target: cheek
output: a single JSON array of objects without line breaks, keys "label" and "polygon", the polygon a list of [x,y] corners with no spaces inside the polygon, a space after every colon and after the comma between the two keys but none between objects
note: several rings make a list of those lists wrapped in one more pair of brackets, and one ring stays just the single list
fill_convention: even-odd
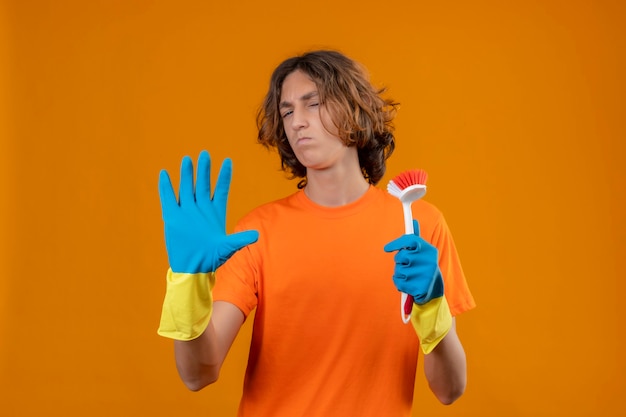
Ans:
[{"label": "cheek", "polygon": [[326,131],[329,134],[336,137],[339,137],[339,129],[335,125],[329,113],[333,111],[331,106],[330,110],[325,108],[320,109],[320,119],[322,126]]},{"label": "cheek", "polygon": [[292,134],[290,134],[287,132],[286,131],[287,141],[291,150],[295,152],[294,146],[296,139],[296,135]]},{"label": "cheek", "polygon": [[286,137],[288,142],[292,145],[292,138],[296,137],[295,136],[293,133],[283,125],[282,129]]}]

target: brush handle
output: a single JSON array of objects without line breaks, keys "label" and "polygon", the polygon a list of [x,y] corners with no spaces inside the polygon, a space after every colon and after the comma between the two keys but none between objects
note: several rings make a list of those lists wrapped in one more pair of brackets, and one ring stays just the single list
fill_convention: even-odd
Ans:
[{"label": "brush handle", "polygon": [[410,235],[414,234],[414,231],[413,218],[411,206],[412,202],[404,202],[402,203],[403,207],[404,221],[405,230],[405,234],[409,234]]},{"label": "brush handle", "polygon": [[413,297],[405,293],[401,293],[401,316],[404,324],[406,324],[410,322],[413,305],[414,302]]},{"label": "brush handle", "polygon": [[[413,304],[413,297],[405,293],[401,293],[401,316],[403,321],[406,325],[410,321]],[[412,202],[402,202],[403,208],[405,230],[405,234],[414,234],[413,216],[411,206]]]}]

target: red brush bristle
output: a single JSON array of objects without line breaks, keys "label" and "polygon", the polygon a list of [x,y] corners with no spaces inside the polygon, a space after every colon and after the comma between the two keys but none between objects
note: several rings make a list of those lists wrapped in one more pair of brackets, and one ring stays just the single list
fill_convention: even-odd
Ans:
[{"label": "red brush bristle", "polygon": [[428,177],[428,175],[426,171],[422,169],[412,169],[404,172],[396,176],[392,181],[401,189],[405,189],[413,185],[420,184],[425,185]]}]

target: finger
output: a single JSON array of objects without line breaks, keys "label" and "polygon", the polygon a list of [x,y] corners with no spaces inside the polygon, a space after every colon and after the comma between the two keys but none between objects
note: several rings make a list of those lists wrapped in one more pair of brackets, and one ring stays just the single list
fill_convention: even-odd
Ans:
[{"label": "finger", "polygon": [[225,221],[226,215],[226,209],[232,173],[232,159],[226,158],[223,162],[219,172],[213,197],[214,207],[218,214],[220,219]]},{"label": "finger", "polygon": [[250,230],[228,235],[226,238],[225,245],[223,245],[223,251],[220,256],[221,260],[220,265],[227,260],[234,254],[246,246],[257,241],[259,236],[258,231],[254,230]]},{"label": "finger", "polygon": [[176,197],[168,172],[165,170],[161,170],[159,177],[159,194],[161,203],[162,213],[163,219],[169,213],[177,207],[178,207],[178,203]]},{"label": "finger", "polygon": [[210,203],[211,193],[210,172],[211,168],[211,161],[209,153],[204,149],[200,154],[198,159],[197,176],[197,181],[195,194],[197,203],[202,206],[205,206]]},{"label": "finger", "polygon": [[411,291],[411,287],[408,280],[407,281],[407,276],[403,274],[393,274],[392,278],[394,285],[399,291],[404,293],[409,294],[409,291]]},{"label": "finger", "polygon": [[384,252],[391,252],[402,249],[408,249],[413,250],[418,247],[417,236],[408,234],[400,237],[386,244],[384,248]]},{"label": "finger", "polygon": [[406,250],[399,250],[394,257],[394,262],[399,265],[404,266],[406,266],[410,265],[411,261],[411,256],[408,255]]},{"label": "finger", "polygon": [[181,166],[181,173],[179,189],[179,201],[180,205],[193,202],[195,198],[194,197],[193,164],[191,158],[186,156],[182,159]]},{"label": "finger", "polygon": [[259,234],[257,230],[248,230],[229,235],[228,238],[229,242],[236,251],[237,251],[244,247],[257,241],[259,237]]},{"label": "finger", "polygon": [[417,294],[413,296],[414,300],[414,302],[421,305],[422,303],[423,305],[427,298],[427,294],[425,293],[421,293],[423,294]]},{"label": "finger", "polygon": [[393,280],[398,282],[402,288],[397,288],[404,292],[405,286],[402,285],[403,282],[407,280],[407,276],[404,274],[397,272],[392,276],[392,278]]}]

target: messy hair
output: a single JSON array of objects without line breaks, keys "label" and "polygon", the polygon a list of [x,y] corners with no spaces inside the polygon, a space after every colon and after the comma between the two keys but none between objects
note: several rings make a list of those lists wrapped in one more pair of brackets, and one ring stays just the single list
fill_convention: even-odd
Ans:
[{"label": "messy hair", "polygon": [[386,161],[392,153],[395,147],[393,119],[396,113],[398,104],[394,100],[382,98],[385,88],[376,89],[370,82],[366,71],[361,65],[336,51],[319,50],[292,57],[282,62],[274,71],[271,77],[269,90],[257,115],[258,142],[268,148],[276,148],[280,156],[282,169],[290,173],[292,178],[302,178],[297,188],[303,188],[306,184],[306,169],[298,160],[287,139],[279,108],[283,83],[286,77],[298,69],[308,75],[317,87],[321,106],[327,110],[342,142],[347,146],[356,146],[360,165],[364,176],[368,182],[375,185],[379,182],[385,173]]}]

